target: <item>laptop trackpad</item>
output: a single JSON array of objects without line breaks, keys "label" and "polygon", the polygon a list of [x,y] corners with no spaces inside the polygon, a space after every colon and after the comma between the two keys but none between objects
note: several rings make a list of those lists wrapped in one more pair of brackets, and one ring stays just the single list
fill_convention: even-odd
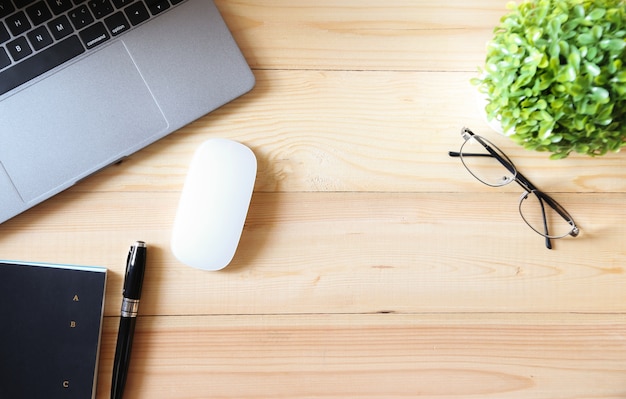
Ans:
[{"label": "laptop trackpad", "polygon": [[[18,192],[27,203],[46,193],[68,185],[135,151],[152,142],[154,137],[167,128],[168,124],[123,43],[117,42],[29,88],[24,92],[5,100],[1,107],[4,121],[0,121],[0,159]],[[65,96],[64,91],[79,93],[69,99]]]}]

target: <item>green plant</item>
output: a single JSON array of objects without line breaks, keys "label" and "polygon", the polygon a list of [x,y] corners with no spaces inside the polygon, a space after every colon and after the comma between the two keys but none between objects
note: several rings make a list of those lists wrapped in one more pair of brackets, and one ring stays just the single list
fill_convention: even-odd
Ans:
[{"label": "green plant", "polygon": [[626,45],[626,2],[622,0],[529,0],[518,4],[511,2],[506,7],[511,11],[500,19],[500,23],[494,30],[494,36],[488,47],[484,68],[480,68],[480,77],[471,80],[487,98],[486,112],[488,120],[497,119],[505,132],[511,131],[510,137],[525,148],[552,152],[551,158],[563,158],[573,152],[595,156],[619,150],[626,145]]}]

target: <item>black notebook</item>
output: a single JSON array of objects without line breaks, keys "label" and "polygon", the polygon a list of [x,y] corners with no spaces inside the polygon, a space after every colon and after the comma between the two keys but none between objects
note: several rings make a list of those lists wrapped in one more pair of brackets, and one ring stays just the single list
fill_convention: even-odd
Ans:
[{"label": "black notebook", "polygon": [[95,398],[98,359],[103,316],[106,273],[105,268],[0,261],[0,398],[15,399],[84,399]]}]

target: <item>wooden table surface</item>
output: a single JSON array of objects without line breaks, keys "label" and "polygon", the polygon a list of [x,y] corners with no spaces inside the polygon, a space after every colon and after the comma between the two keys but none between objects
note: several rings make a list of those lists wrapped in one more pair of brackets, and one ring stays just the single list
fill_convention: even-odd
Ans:
[{"label": "wooden table surface", "polygon": [[[546,153],[529,152],[489,129],[480,112],[475,88],[468,83],[484,60],[486,40],[505,9],[505,0],[436,1],[432,0],[218,0],[217,4],[258,80],[253,91],[129,158],[0,226],[1,258],[106,266],[109,271],[97,398],[108,398],[126,252],[134,240],[146,240],[150,254],[126,398],[590,398],[626,398],[626,202],[625,152],[594,158],[575,155],[553,162]],[[204,140],[218,136],[247,144],[258,157],[259,167],[255,190],[240,246],[232,264],[220,272],[199,271],[178,263],[168,249],[174,215],[191,155]],[[552,251],[545,249],[542,238],[527,227],[518,214],[519,186],[494,189],[478,183],[448,151],[460,148],[463,125],[497,143],[529,179],[564,205],[582,228],[580,237],[557,240]]]}]

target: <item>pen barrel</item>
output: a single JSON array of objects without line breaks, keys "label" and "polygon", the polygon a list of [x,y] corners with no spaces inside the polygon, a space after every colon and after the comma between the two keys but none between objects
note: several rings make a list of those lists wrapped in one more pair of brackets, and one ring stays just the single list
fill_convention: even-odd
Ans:
[{"label": "pen barrel", "polygon": [[136,317],[121,317],[120,322],[112,376],[111,399],[121,399],[124,391],[131,357],[133,338],[135,330],[136,321]]}]

